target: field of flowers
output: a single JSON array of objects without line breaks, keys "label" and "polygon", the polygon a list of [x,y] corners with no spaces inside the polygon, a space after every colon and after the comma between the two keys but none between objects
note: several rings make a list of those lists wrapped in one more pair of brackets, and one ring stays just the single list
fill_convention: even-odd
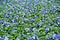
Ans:
[{"label": "field of flowers", "polygon": [[60,0],[0,0],[0,40],[60,40]]}]

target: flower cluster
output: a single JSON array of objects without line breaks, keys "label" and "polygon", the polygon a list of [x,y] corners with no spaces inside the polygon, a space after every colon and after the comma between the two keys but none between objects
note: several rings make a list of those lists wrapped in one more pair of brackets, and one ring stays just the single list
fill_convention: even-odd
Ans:
[{"label": "flower cluster", "polygon": [[0,40],[60,40],[60,1],[59,0],[55,1],[57,0],[0,0]]}]

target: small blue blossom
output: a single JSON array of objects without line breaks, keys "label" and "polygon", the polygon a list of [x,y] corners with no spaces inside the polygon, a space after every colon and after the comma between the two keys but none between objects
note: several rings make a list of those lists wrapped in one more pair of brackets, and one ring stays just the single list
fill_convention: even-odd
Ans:
[{"label": "small blue blossom", "polygon": [[35,35],[31,37],[34,39],[36,39],[36,35]]},{"label": "small blue blossom", "polygon": [[33,29],[34,34],[37,30],[36,28],[33,28]]},{"label": "small blue blossom", "polygon": [[7,0],[9,4],[10,1],[11,0]]},{"label": "small blue blossom", "polygon": [[1,0],[0,2],[0,6],[2,4]]},{"label": "small blue blossom", "polygon": [[18,19],[18,15],[17,14],[13,17],[16,19]]},{"label": "small blue blossom", "polygon": [[42,40],[39,38],[37,38],[37,40]]},{"label": "small blue blossom", "polygon": [[32,40],[34,39],[30,37],[29,36],[27,40]]},{"label": "small blue blossom", "polygon": [[46,36],[47,39],[51,39],[51,36],[47,35]]},{"label": "small blue blossom", "polygon": [[60,22],[57,22],[59,26]]},{"label": "small blue blossom", "polygon": [[38,36],[34,34],[32,37],[34,40],[40,40],[40,38],[38,38]]},{"label": "small blue blossom", "polygon": [[56,39],[56,34],[54,32],[53,37],[53,39]]},{"label": "small blue blossom", "polygon": [[55,12],[56,10],[56,8],[52,7],[52,12]]},{"label": "small blue blossom", "polygon": [[4,40],[1,38],[0,36],[0,40]]},{"label": "small blue blossom", "polygon": [[14,33],[18,30],[15,29],[13,29],[12,32]]},{"label": "small blue blossom", "polygon": [[21,34],[21,37],[24,37],[24,34]]},{"label": "small blue blossom", "polygon": [[[60,31],[59,32],[60,27],[59,29],[60,23],[60,7],[59,3],[60,1],[50,0],[0,0],[0,37],[1,35],[0,40],[45,40],[43,39],[50,40],[60,40],[60,33],[59,35]],[[9,37],[10,38],[7,37],[8,35]],[[41,31],[40,29],[41,27]],[[52,14],[53,13],[55,14]],[[14,36],[16,37],[13,37]]]},{"label": "small blue blossom", "polygon": [[25,31],[29,32],[27,31],[31,30],[29,28],[25,28]]},{"label": "small blue blossom", "polygon": [[3,22],[3,26],[6,26],[8,24],[4,23]]},{"label": "small blue blossom", "polygon": [[57,18],[59,16],[57,12],[56,14]]},{"label": "small blue blossom", "polygon": [[45,32],[49,32],[49,28],[47,28],[46,27]]},{"label": "small blue blossom", "polygon": [[0,20],[0,23],[3,23],[3,20]]},{"label": "small blue blossom", "polygon": [[41,20],[40,23],[37,24],[38,28],[40,26],[42,26],[43,22]]},{"label": "small blue blossom", "polygon": [[29,5],[28,3],[28,6],[32,6],[34,5],[30,3]]},{"label": "small blue blossom", "polygon": [[53,34],[53,39],[60,39],[60,34]]},{"label": "small blue blossom", "polygon": [[42,8],[43,17],[45,15],[46,13],[46,12],[44,8]]},{"label": "small blue blossom", "polygon": [[48,26],[52,25],[50,24],[46,25]]},{"label": "small blue blossom", "polygon": [[34,28],[30,27],[30,31],[31,30]]},{"label": "small blue blossom", "polygon": [[16,22],[14,18],[12,21],[14,24]]},{"label": "small blue blossom", "polygon": [[6,3],[6,0],[2,0],[1,2]]},{"label": "small blue blossom", "polygon": [[60,34],[57,34],[56,37],[58,39],[60,39]]},{"label": "small blue blossom", "polygon": [[30,17],[30,21],[33,22],[36,20],[32,18],[31,19]]},{"label": "small blue blossom", "polygon": [[23,25],[26,23],[22,22],[22,26]]},{"label": "small blue blossom", "polygon": [[29,21],[26,17],[25,20],[25,22],[28,22]]},{"label": "small blue blossom", "polygon": [[34,9],[32,8],[28,8],[28,10],[34,11]]},{"label": "small blue blossom", "polygon": [[34,17],[35,18],[37,18],[36,14]]},{"label": "small blue blossom", "polygon": [[60,17],[57,17],[56,20],[59,21],[60,21]]},{"label": "small blue blossom", "polygon": [[20,20],[23,20],[24,18],[25,17],[20,17]]},{"label": "small blue blossom", "polygon": [[4,16],[10,18],[10,14],[8,13]]}]

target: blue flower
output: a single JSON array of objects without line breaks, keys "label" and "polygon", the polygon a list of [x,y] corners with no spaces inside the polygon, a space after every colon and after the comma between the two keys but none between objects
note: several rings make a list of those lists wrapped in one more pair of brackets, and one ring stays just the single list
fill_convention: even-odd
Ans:
[{"label": "blue flower", "polygon": [[46,12],[44,8],[42,8],[43,17],[45,15],[46,13]]},{"label": "blue flower", "polygon": [[31,37],[35,40],[36,39],[36,35],[34,35]]},{"label": "blue flower", "polygon": [[47,35],[46,36],[47,39],[51,39],[51,36]]},{"label": "blue flower", "polygon": [[4,23],[3,22],[3,26],[6,26],[8,24]]},{"label": "blue flower", "polygon": [[52,7],[52,12],[55,12],[56,10],[56,8]]},{"label": "blue flower", "polygon": [[53,39],[56,39],[56,34],[54,32],[53,37]]},{"label": "blue flower", "polygon": [[33,22],[36,20],[32,18],[31,19],[30,17],[30,21]]},{"label": "blue flower", "polygon": [[11,0],[7,0],[9,4],[10,1]]},{"label": "blue flower", "polygon": [[34,0],[34,6],[36,6],[36,5],[40,4],[40,0]]},{"label": "blue flower", "polygon": [[37,30],[36,28],[33,28],[33,29],[34,34]]},{"label": "blue flower", "polygon": [[25,20],[25,22],[28,22],[29,21],[26,17]]},{"label": "blue flower", "polygon": [[29,36],[27,40],[32,40],[34,39],[30,37]]},{"label": "blue flower", "polygon": [[58,13],[54,14],[58,17],[59,16]]},{"label": "blue flower", "polygon": [[30,29],[29,28],[25,28],[25,30],[27,33]]},{"label": "blue flower", "polygon": [[60,34],[57,34],[56,37],[58,39],[60,39]]},{"label": "blue flower", "polygon": [[2,4],[1,0],[0,2],[0,6]]},{"label": "blue flower", "polygon": [[14,18],[12,21],[14,24],[16,22]]},{"label": "blue flower", "polygon": [[18,15],[17,14],[13,17],[16,19],[18,19]]},{"label": "blue flower", "polygon": [[46,25],[48,26],[52,25],[50,24]]},{"label": "blue flower", "polygon": [[30,3],[29,5],[28,3],[28,6],[32,6],[34,5]]},{"label": "blue flower", "polygon": [[10,14],[8,13],[4,16],[10,18]]},{"label": "blue flower", "polygon": [[53,39],[60,39],[60,34],[56,34],[54,33],[53,35]]},{"label": "blue flower", "polygon": [[0,20],[0,23],[4,22],[2,21],[4,20]]},{"label": "blue flower", "polygon": [[2,0],[1,2],[4,3],[2,2],[6,3],[6,0]]},{"label": "blue flower", "polygon": [[47,28],[46,27],[45,32],[49,32],[49,28]]},{"label": "blue flower", "polygon": [[25,17],[20,17],[20,20],[23,20],[24,18]]},{"label": "blue flower", "polygon": [[25,36],[23,35],[25,34],[21,34],[21,37]]},{"label": "blue flower", "polygon": [[36,14],[34,17],[35,18],[37,18]]},{"label": "blue flower", "polygon": [[40,26],[42,26],[43,22],[41,20],[40,23],[37,24],[38,28]]},{"label": "blue flower", "polygon": [[30,30],[34,29],[32,28],[34,27],[30,27]]},{"label": "blue flower", "polygon": [[34,8],[28,8],[28,10],[34,11]]},{"label": "blue flower", "polygon": [[34,40],[40,40],[40,38],[38,38],[38,36],[34,34],[32,37]]},{"label": "blue flower", "polygon": [[1,38],[0,36],[0,40],[4,40]]},{"label": "blue flower", "polygon": [[60,21],[60,17],[57,17],[56,20],[59,21]]},{"label": "blue flower", "polygon": [[23,25],[26,23],[22,22],[22,26]]},{"label": "blue flower", "polygon": [[37,38],[37,40],[42,40],[39,38]]}]

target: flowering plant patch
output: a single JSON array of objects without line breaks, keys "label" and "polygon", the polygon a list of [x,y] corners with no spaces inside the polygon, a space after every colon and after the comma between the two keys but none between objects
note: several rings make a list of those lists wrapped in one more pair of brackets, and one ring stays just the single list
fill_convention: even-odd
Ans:
[{"label": "flowering plant patch", "polygon": [[60,0],[0,0],[0,40],[60,40]]}]

